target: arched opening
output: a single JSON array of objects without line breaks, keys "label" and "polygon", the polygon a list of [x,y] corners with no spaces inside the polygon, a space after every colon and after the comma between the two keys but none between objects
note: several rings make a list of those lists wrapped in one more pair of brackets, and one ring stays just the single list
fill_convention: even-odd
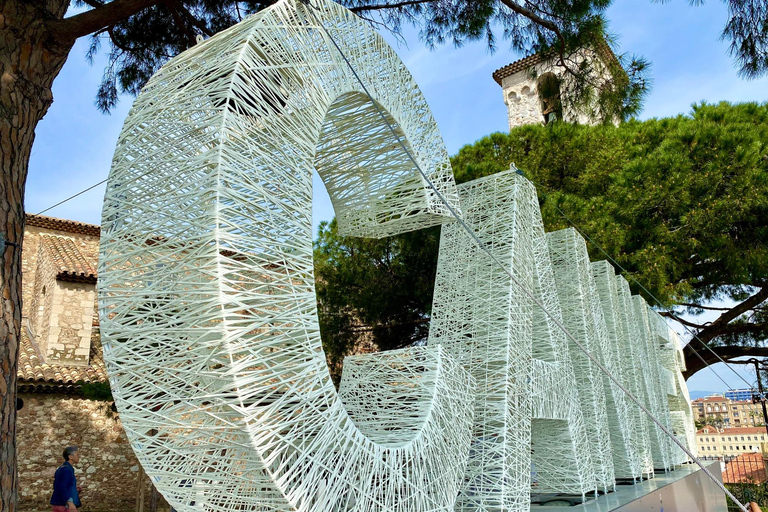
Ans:
[{"label": "arched opening", "polygon": [[557,120],[563,120],[563,115],[561,98],[560,79],[552,73],[548,72],[541,75],[537,81],[537,87],[541,110],[545,125]]},{"label": "arched opening", "polygon": [[[400,124],[381,104],[375,105],[366,94],[355,91],[340,95],[329,106],[319,134],[314,165],[325,185],[333,204],[340,231],[347,235],[379,238],[440,222],[437,217],[429,222],[429,189],[412,161],[398,140],[414,155],[416,155]],[[394,128],[394,133],[389,129],[388,124]]]}]

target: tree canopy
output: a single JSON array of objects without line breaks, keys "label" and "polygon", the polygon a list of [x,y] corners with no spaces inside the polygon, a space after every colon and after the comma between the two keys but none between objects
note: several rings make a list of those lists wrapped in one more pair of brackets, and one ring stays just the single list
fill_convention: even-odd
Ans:
[{"label": "tree canopy", "polygon": [[[597,243],[588,244],[592,260],[606,259],[606,251],[624,270],[634,293],[641,293],[653,306],[658,298],[670,316],[683,322],[725,360],[745,355],[768,355],[768,142],[768,104],[696,104],[690,115],[613,125],[587,126],[564,123],[516,128],[508,134],[495,133],[461,149],[452,160],[456,181],[460,183],[508,169],[513,161],[537,187],[547,232],[574,225]],[[333,301],[320,294],[321,307],[337,311],[365,311],[357,319],[370,326],[386,325],[408,312],[409,318],[428,317],[432,290],[422,282],[395,280],[381,261],[384,255],[366,241],[342,240],[324,226],[316,243],[317,274],[325,289],[355,290],[354,294],[340,296]],[[410,234],[407,246],[398,240],[380,242],[387,250],[386,259],[423,266],[409,269],[407,276],[434,276],[437,257],[434,231]],[[704,365],[691,350],[696,349],[707,362],[715,362],[711,353],[693,341],[687,349],[688,376]],[[706,311],[717,312],[718,318],[710,323],[681,319],[682,312],[696,317]],[[350,249],[330,266],[323,254],[341,245]],[[426,329],[421,324],[403,339],[416,340],[424,338]],[[375,339],[382,349],[398,344],[385,336]],[[391,250],[405,251],[412,247],[420,249],[418,259]],[[335,335],[326,330],[326,343],[335,351]],[[380,291],[398,289],[391,300]],[[410,291],[418,292],[418,302],[409,298]],[[413,310],[414,304],[424,304],[422,310]],[[340,349],[351,347],[348,339]],[[366,246],[368,251],[351,249]]]},{"label": "tree canopy", "polygon": [[[608,37],[604,12],[611,0],[580,0],[576,2],[560,0],[518,3],[511,0],[440,0],[418,0],[383,2],[368,0],[339,0],[342,4],[373,24],[400,35],[404,23],[420,27],[419,37],[429,48],[449,42],[458,45],[475,40],[483,40],[491,51],[498,49],[501,40],[513,50],[526,54],[544,52],[552,55],[552,67],[561,69],[569,79],[564,82],[563,93],[574,107],[590,108],[591,113],[604,119],[625,118],[638,112],[648,88],[646,61],[628,54],[619,55],[616,63],[609,63],[609,75],[596,74],[590,63],[579,58],[577,52],[581,48],[604,43]],[[196,43],[196,35],[210,36],[277,1],[189,0],[152,1],[148,0],[115,0],[109,3],[98,0],[74,0],[75,6],[92,8],[92,10],[64,21],[58,32],[74,32],[79,36],[90,34],[91,46],[87,57],[92,58],[106,42],[108,46],[108,63],[98,90],[96,105],[106,112],[117,102],[120,92],[136,94],[156,70],[170,58]],[[123,3],[124,15],[98,28],[78,29],[75,19],[100,11],[106,16],[117,9]],[[145,5],[140,9],[127,9],[128,5]]]},{"label": "tree canopy", "polygon": [[[605,12],[613,0],[528,0],[521,2],[510,0],[338,0],[345,6],[372,23],[400,35],[404,23],[419,27],[419,37],[429,48],[448,42],[458,46],[470,41],[483,40],[492,52],[502,46],[523,54],[542,52],[551,54],[554,67],[560,68],[568,78],[562,93],[573,106],[597,105],[594,114],[604,119],[626,119],[639,112],[644,96],[648,89],[647,62],[642,58],[627,53],[618,55],[619,68],[612,69],[609,79],[594,73],[589,64],[576,56],[579,49],[606,41],[615,48],[614,39],[609,32]],[[105,111],[114,106],[120,91],[136,94],[153,73],[167,60],[195,43],[197,35],[209,36],[276,2],[276,0],[112,0],[72,0],[72,5],[91,10],[61,23],[53,32],[64,38],[91,36],[90,58],[107,42],[109,61],[97,94],[97,106]],[[725,0],[729,7],[729,16],[725,21],[722,38],[730,42],[729,49],[743,76],[753,78],[764,75],[768,69],[768,29],[763,22],[768,16],[768,0]],[[84,23],[88,13],[93,19],[100,10],[101,24]]]}]

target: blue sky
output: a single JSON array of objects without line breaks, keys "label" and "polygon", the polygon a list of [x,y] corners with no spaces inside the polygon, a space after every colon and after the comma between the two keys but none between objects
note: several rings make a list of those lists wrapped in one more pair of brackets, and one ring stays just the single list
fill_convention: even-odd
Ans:
[{"label": "blue sky", "polygon": [[[643,1],[618,0],[608,11],[611,31],[618,35],[619,51],[642,55],[652,62],[653,89],[640,118],[663,117],[688,113],[693,102],[744,101],[765,102],[768,98],[768,78],[750,81],[740,79],[724,42],[718,40],[728,14],[722,2],[710,2],[704,6],[692,7],[680,0],[662,4]],[[54,104],[38,127],[31,158],[26,193],[26,211],[36,213],[106,178],[117,137],[133,100],[124,96],[111,115],[103,115],[92,105],[103,68],[103,54],[92,67],[84,59],[88,41],[80,41],[71,54],[62,72],[54,84]],[[406,32],[407,46],[395,43],[394,38],[385,34],[414,76],[430,105],[450,154],[491,132],[507,130],[506,111],[500,88],[491,77],[493,71],[523,56],[508,52],[504,46],[494,54],[489,54],[483,44],[469,44],[457,49],[450,45],[431,51],[419,44],[416,30]],[[103,185],[46,213],[52,216],[99,224],[104,189]],[[315,179],[314,225],[333,216],[330,203],[320,182]],[[727,387],[705,369],[688,381],[690,389],[717,391]],[[732,387],[745,387],[744,383],[721,364],[712,367]],[[755,377],[747,372],[744,377],[751,382]]]}]

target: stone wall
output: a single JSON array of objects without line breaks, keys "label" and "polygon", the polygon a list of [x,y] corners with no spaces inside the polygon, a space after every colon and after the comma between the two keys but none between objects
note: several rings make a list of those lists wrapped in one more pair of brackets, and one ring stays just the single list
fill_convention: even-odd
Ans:
[{"label": "stone wall", "polygon": [[98,324],[98,313],[96,304],[96,288],[94,284],[57,280],[55,267],[43,247],[40,234],[63,236],[71,239],[86,259],[93,262],[98,260],[98,237],[84,234],[48,229],[36,226],[26,226],[22,258],[23,288],[22,294],[23,302],[22,307],[23,325],[29,329],[29,335],[46,363],[86,366],[88,362],[90,343],[93,327]]},{"label": "stone wall", "polygon": [[[75,467],[78,483],[84,488],[81,494],[82,512],[127,512],[135,509],[138,492],[139,466],[129,444],[117,415],[110,410],[111,403],[55,394],[31,394],[25,393],[18,396],[24,400],[24,407],[18,412],[17,429],[17,445],[19,481],[19,511],[24,512],[50,510],[49,503],[55,469],[62,463],[61,453],[68,444],[80,446],[81,460]],[[150,494],[148,486],[145,492],[145,502],[148,507]]]},{"label": "stone wall", "polygon": [[[56,286],[55,271],[50,260],[41,247],[37,252],[37,267],[34,273],[34,281],[28,281],[34,283],[30,306],[27,311],[28,315],[26,325],[29,329],[30,339],[35,340],[41,355],[45,356],[47,352],[50,327],[50,314],[54,292]],[[23,274],[24,290],[27,291],[27,274]],[[25,254],[27,249],[25,245]]]},{"label": "stone wall", "polygon": [[27,317],[32,314],[30,310],[35,290],[33,286],[26,285],[26,283],[34,283],[36,278],[37,264],[40,242],[40,234],[48,234],[73,238],[79,250],[86,258],[94,262],[98,261],[99,237],[66,231],[49,229],[28,225],[25,229],[22,256],[22,272],[24,285],[22,292],[22,316]]},{"label": "stone wall", "polygon": [[504,97],[504,101],[507,106],[508,112],[508,119],[510,130],[516,127],[531,124],[543,124],[544,118],[541,112],[541,108],[536,85],[536,81],[530,77],[528,71],[523,71],[516,74],[504,78],[502,82],[502,86]]},{"label": "stone wall", "polygon": [[48,334],[46,357],[46,363],[51,364],[87,365],[94,315],[94,302],[96,298],[96,286],[92,284],[61,281],[57,280],[55,284],[49,317],[50,323]]}]

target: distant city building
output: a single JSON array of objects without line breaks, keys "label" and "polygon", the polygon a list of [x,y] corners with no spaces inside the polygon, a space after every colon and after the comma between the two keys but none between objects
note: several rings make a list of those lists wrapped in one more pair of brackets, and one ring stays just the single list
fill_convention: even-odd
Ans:
[{"label": "distant city building", "polygon": [[753,404],[751,400],[735,401],[717,394],[703,398],[693,400],[691,404],[693,409],[694,419],[700,424],[709,425],[721,428],[734,427],[748,427],[764,425],[762,409],[760,404]]},{"label": "distant city building", "polygon": [[[508,120],[510,129],[527,124],[546,124],[555,120],[562,120],[584,124],[599,124],[589,113],[574,108],[565,98],[561,97],[561,90],[569,84],[565,82],[571,78],[562,66],[557,66],[555,60],[546,54],[537,53],[511,63],[495,71],[492,75],[494,79],[502,88],[504,101],[508,109]],[[587,61],[596,80],[607,84],[613,80],[610,70],[621,70],[619,62],[609,46],[604,42],[595,45],[596,50],[591,48],[584,48],[569,59],[570,64],[578,66],[582,62]]]},{"label": "distant city building", "polygon": [[750,401],[751,403],[753,390],[751,389],[731,389],[724,393],[725,398],[735,401]]},{"label": "distant city building", "polygon": [[718,428],[711,426],[707,426],[697,431],[696,438],[698,453],[700,457],[718,457],[733,458],[745,453],[761,453],[762,444],[768,440],[768,436],[764,427]]}]

